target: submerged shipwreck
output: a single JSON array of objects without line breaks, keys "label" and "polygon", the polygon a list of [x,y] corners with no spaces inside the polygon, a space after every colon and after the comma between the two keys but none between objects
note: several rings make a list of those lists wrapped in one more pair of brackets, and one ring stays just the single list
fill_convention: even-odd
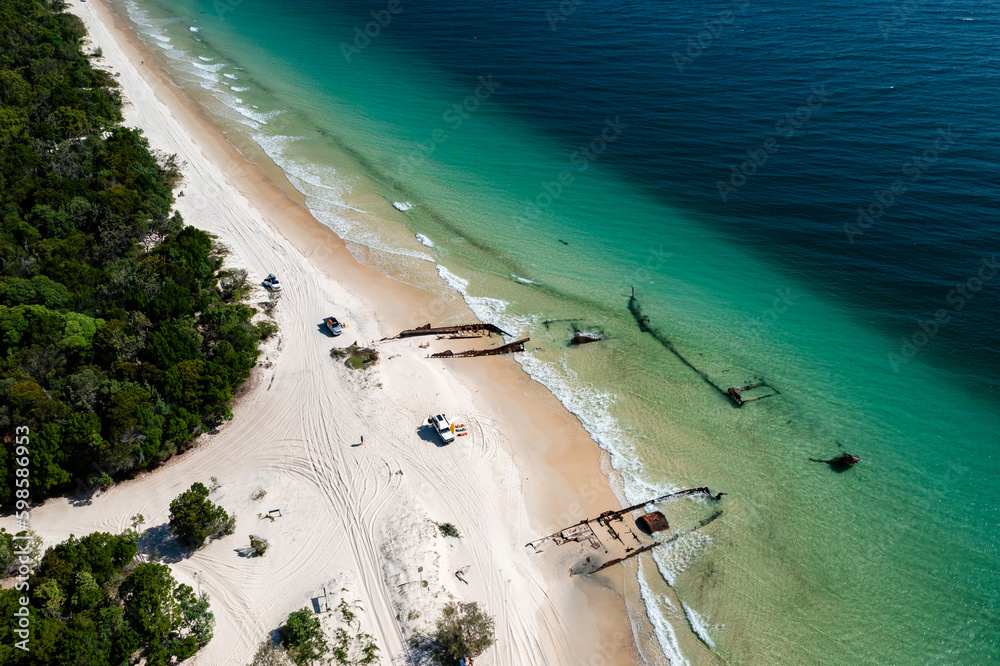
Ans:
[{"label": "submerged shipwreck", "polygon": [[846,453],[846,452],[838,457],[826,460],[816,459],[810,459],[811,461],[816,462],[827,463],[834,471],[844,471],[848,469],[852,466],[860,462],[860,457],[854,454]]},{"label": "submerged shipwreck", "polygon": [[570,340],[569,344],[574,346],[596,342],[602,341],[608,339],[597,333],[593,332],[575,331]]},{"label": "submerged shipwreck", "polygon": [[780,394],[780,391],[768,385],[761,380],[741,387],[730,387],[727,391],[727,395],[737,407],[741,407],[747,403]]},{"label": "submerged shipwreck", "polygon": [[746,385],[724,389],[718,384],[705,372],[696,366],[678,350],[672,342],[661,332],[653,326],[648,316],[643,314],[633,286],[628,303],[628,308],[636,322],[641,332],[649,334],[685,365],[701,377],[703,381],[738,408],[747,403],[781,394],[777,389],[769,385],[762,379],[755,379]]},{"label": "submerged shipwreck", "polygon": [[558,324],[569,323],[570,327],[568,344],[571,346],[577,346],[612,339],[605,332],[601,326],[584,324],[582,318],[566,318],[562,319],[549,319],[541,323],[550,331],[553,324]]},{"label": "submerged shipwreck", "polygon": [[657,546],[671,542],[692,531],[708,525],[723,513],[720,509],[704,520],[691,530],[677,533],[661,542],[650,538],[655,534],[669,530],[670,526],[666,516],[660,511],[653,511],[638,517],[635,522],[639,535],[625,519],[631,513],[652,504],[657,504],[686,496],[701,495],[717,503],[725,493],[712,494],[708,487],[700,487],[675,492],[621,509],[605,511],[595,518],[589,518],[525,545],[537,553],[545,552],[542,547],[549,541],[558,547],[573,542],[589,546],[593,550],[600,550],[610,558],[597,558],[592,554],[570,567],[570,575],[592,574],[651,550]]}]

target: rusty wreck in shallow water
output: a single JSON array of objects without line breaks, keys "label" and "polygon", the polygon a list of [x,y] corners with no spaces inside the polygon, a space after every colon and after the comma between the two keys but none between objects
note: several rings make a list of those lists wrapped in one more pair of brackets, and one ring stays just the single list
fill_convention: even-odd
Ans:
[{"label": "rusty wreck in shallow water", "polygon": [[[645,506],[685,496],[702,495],[717,502],[725,493],[712,494],[708,487],[699,487],[675,492],[618,510],[605,511],[595,518],[582,520],[578,523],[526,544],[537,553],[543,552],[542,546],[549,541],[558,546],[573,542],[588,546],[593,550],[602,550],[604,554],[613,556],[605,561],[595,561],[596,555],[590,555],[570,568],[570,575],[584,574],[590,575],[651,550],[659,545],[673,542],[687,532],[679,532],[663,541],[648,542],[648,538],[641,538],[624,519],[626,515]],[[670,529],[666,516],[660,510],[646,514],[635,520],[640,533],[652,534]],[[712,516],[701,521],[693,530],[698,530],[716,519],[723,513],[719,509]],[[603,543],[598,531],[610,540]]]},{"label": "rusty wreck in shallow water", "polygon": [[826,463],[835,471],[844,471],[848,469],[852,466],[860,462],[860,457],[854,454],[846,453],[846,452],[839,456],[828,460],[810,459],[812,461]]},{"label": "rusty wreck in shallow water", "polygon": [[574,346],[596,342],[602,341],[607,339],[596,333],[576,331],[570,340],[569,344]]}]

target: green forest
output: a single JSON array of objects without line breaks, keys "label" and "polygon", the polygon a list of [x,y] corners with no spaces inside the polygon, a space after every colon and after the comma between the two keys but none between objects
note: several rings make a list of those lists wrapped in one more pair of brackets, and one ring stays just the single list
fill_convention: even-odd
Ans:
[{"label": "green forest", "polygon": [[[6,618],[0,625],[0,663],[31,665],[75,665],[106,666],[134,663],[140,655],[148,666],[167,666],[175,655],[182,662],[211,640],[215,621],[206,595],[196,595],[192,587],[176,583],[167,565],[151,562],[140,562],[136,559],[139,537],[137,532],[130,530],[119,536],[96,532],[81,538],[72,537],[46,552],[25,590],[9,589],[0,593],[0,617]],[[15,630],[22,599],[28,601],[30,639],[23,650],[16,645],[24,639]]]},{"label": "green forest", "polygon": [[0,504],[9,505],[15,498],[15,471],[23,458],[14,438],[28,428],[28,482],[18,478],[18,496],[37,502],[54,495],[88,493],[159,464],[187,447],[196,435],[229,417],[234,394],[256,363],[259,342],[274,332],[274,323],[253,323],[254,308],[242,303],[246,277],[222,272],[223,252],[208,234],[185,225],[173,209],[173,188],[181,176],[172,158],[154,155],[140,130],[122,127],[121,98],[113,76],[92,66],[83,50],[84,25],[59,0],[0,0],[0,431],[5,445],[0,450]]}]

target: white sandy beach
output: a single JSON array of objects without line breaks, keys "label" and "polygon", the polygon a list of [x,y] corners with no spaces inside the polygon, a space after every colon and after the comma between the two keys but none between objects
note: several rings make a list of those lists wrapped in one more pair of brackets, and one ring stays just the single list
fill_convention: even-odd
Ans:
[{"label": "white sandy beach", "polygon": [[[102,63],[116,73],[126,101],[126,124],[141,127],[155,150],[178,154],[184,175],[177,207],[188,223],[216,235],[229,250],[228,266],[246,268],[254,283],[275,271],[286,285],[274,314],[280,328],[236,403],[233,420],[199,439],[196,447],[152,472],[98,494],[86,505],[59,498],[33,509],[31,524],[51,546],[72,534],[125,530],[134,514],[143,513],[147,529],[166,525],[169,502],[194,482],[217,477],[221,486],[211,499],[238,516],[236,533],[189,555],[165,540],[160,551],[178,579],[208,593],[217,622],[214,640],[191,661],[196,664],[245,664],[290,612],[312,604],[327,586],[333,606],[343,596],[360,602],[362,629],[375,636],[383,664],[408,664],[407,639],[413,629],[427,629],[447,600],[478,601],[496,618],[498,642],[476,664],[641,664],[622,597],[623,573],[619,566],[598,579],[570,578],[561,563],[535,556],[523,544],[575,521],[620,506],[601,467],[601,453],[573,416],[509,359],[427,360],[427,353],[457,347],[456,342],[419,338],[380,344],[381,361],[371,370],[351,371],[329,356],[331,347],[371,343],[408,327],[474,320],[460,299],[433,296],[396,282],[354,260],[341,241],[241,156],[183,93],[169,83],[139,41],[103,4],[94,0],[70,6],[86,23],[92,44],[103,49]],[[444,448],[419,430],[429,414],[440,411],[468,427],[469,435]],[[251,533],[266,537],[272,545],[264,558],[244,557]],[[349,325],[336,340],[320,329],[323,317],[332,313]],[[452,522],[462,531],[462,539],[442,538],[434,522]],[[257,517],[276,508],[281,514],[274,522]],[[468,565],[465,584],[454,574]],[[251,499],[259,489],[268,493],[261,501]],[[261,288],[251,302],[267,298]]]}]

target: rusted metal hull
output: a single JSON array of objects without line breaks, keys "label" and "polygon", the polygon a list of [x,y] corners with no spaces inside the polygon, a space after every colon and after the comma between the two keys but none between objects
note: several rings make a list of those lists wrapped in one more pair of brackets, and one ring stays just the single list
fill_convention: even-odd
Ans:
[{"label": "rusted metal hull", "polygon": [[434,358],[446,358],[475,357],[501,355],[524,351],[524,344],[530,340],[530,338],[525,338],[494,348],[482,350],[474,350],[456,353],[449,350],[433,354],[429,357]]},{"label": "rusted metal hull", "polygon": [[606,339],[595,333],[576,332],[570,340],[570,345],[579,345],[602,341],[602,340]]},{"label": "rusted metal hull", "polygon": [[506,332],[492,324],[484,323],[471,324],[432,328],[429,323],[423,326],[413,329],[408,329],[401,332],[392,338],[383,338],[386,340],[416,336],[429,335],[468,335],[472,334],[485,335],[496,333],[509,336]]},{"label": "rusted metal hull", "polygon": [[[635,550],[623,557],[610,560],[597,568],[587,573],[587,575],[591,575],[643,553],[651,550],[660,544],[658,541]],[[570,573],[573,575],[574,571]]]},{"label": "rusted metal hull", "polygon": [[699,487],[697,488],[687,489],[664,495],[642,503],[633,505],[620,510],[606,512],[600,515],[597,520],[613,519],[630,512],[644,507],[649,504],[656,504],[674,498],[689,495],[702,494],[713,500],[718,501],[725,493],[718,493],[714,496],[708,487]]},{"label": "rusted metal hull", "polygon": [[639,517],[636,522],[643,527],[651,534],[661,531],[669,529],[669,523],[662,512],[656,511]]}]

